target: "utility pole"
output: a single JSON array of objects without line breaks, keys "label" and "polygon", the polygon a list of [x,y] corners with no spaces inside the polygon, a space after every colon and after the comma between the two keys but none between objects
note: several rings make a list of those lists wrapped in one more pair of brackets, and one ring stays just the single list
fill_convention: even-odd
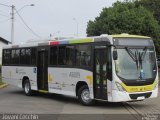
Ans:
[{"label": "utility pole", "polygon": [[11,43],[14,44],[14,18],[15,20],[14,13],[15,15],[14,11],[15,7],[13,4],[11,7],[12,11],[11,9]]},{"label": "utility pole", "polygon": [[[14,44],[14,31],[15,33],[14,28],[15,15],[19,10],[20,11],[27,6],[34,6],[34,4],[26,5],[25,5],[20,9],[17,11],[15,8],[15,6],[14,5],[10,6],[5,4],[1,4],[0,2],[0,5],[7,7],[10,7],[11,9],[11,43]],[[15,14],[15,9],[16,11],[16,12]],[[33,31],[32,30],[32,32],[33,32]]]}]

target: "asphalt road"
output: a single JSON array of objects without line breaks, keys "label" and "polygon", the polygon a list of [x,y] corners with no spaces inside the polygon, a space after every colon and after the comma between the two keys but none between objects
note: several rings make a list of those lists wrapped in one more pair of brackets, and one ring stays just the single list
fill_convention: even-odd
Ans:
[{"label": "asphalt road", "polygon": [[79,103],[77,99],[61,95],[51,94],[41,94],[34,96],[25,96],[22,90],[16,87],[9,85],[8,87],[1,89],[0,90],[0,112],[1,116],[0,119],[2,119],[2,115],[5,114],[34,114],[43,115],[42,117],[51,115],[51,117],[47,117],[48,119],[50,118],[60,120],[69,120],[76,119],[78,120],[78,118],[85,120],[90,120],[88,119],[97,120],[102,120],[119,119],[120,116],[121,118],[122,119],[126,119],[135,120],[139,119],[142,120],[142,116],[139,114],[143,114],[147,113],[151,114],[158,113],[160,114],[160,95],[158,98],[154,99],[149,99],[141,102],[131,103],[115,103],[97,102],[96,105],[92,106],[83,106]]}]

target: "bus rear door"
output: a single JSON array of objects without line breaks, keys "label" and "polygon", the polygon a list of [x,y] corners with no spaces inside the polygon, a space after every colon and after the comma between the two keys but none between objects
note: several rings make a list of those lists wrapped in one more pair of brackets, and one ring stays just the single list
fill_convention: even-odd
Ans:
[{"label": "bus rear door", "polygon": [[37,69],[37,80],[38,90],[44,90],[48,91],[48,52],[47,48],[43,47],[39,47],[41,48],[38,48],[38,54]]}]

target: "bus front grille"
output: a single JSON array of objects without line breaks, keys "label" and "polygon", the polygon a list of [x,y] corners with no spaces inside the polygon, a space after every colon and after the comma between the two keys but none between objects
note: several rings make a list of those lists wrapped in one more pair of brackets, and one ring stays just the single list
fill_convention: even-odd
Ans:
[{"label": "bus front grille", "polygon": [[152,92],[149,92],[147,93],[134,94],[129,94],[130,98],[135,100],[136,99],[139,97],[143,97],[148,98],[151,96]]}]

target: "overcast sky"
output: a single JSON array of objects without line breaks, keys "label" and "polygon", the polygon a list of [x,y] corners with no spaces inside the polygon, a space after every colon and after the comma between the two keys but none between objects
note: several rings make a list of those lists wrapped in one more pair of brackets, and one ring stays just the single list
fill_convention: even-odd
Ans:
[{"label": "overcast sky", "polygon": [[[37,34],[42,38],[40,39],[50,38],[50,33],[54,36],[65,36],[69,37],[76,36],[77,32],[77,22],[78,24],[78,35],[81,37],[86,36],[86,30],[87,22],[90,20],[94,20],[99,14],[102,10],[102,8],[111,6],[113,3],[117,1],[118,0],[0,0],[0,3],[8,5],[15,5],[17,10],[18,10],[24,6],[24,5],[35,4],[35,6],[31,7],[26,7],[22,9],[19,13],[23,18],[29,27]],[[0,4],[0,37],[2,37],[10,41],[11,39],[11,22],[10,18],[11,8],[2,6]],[[14,39],[15,43],[20,43],[25,42],[32,39],[39,39],[39,38],[32,34],[28,29],[23,23],[17,14],[16,16],[15,14],[15,35]],[[74,17],[77,20],[73,20]]]}]

